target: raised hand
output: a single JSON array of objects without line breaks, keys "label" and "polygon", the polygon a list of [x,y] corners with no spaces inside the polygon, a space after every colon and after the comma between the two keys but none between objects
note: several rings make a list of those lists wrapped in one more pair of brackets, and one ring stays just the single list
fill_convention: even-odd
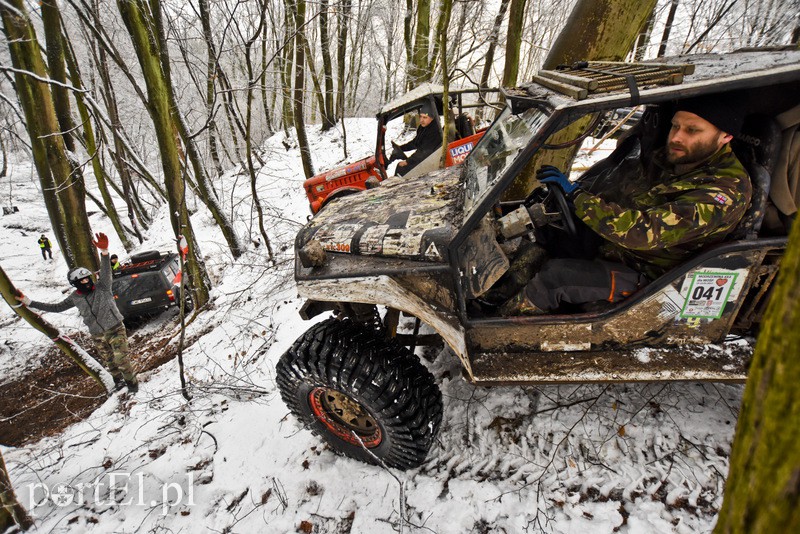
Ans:
[{"label": "raised hand", "polygon": [[107,235],[101,232],[95,234],[95,238],[92,242],[95,247],[101,251],[107,251],[109,242]]}]

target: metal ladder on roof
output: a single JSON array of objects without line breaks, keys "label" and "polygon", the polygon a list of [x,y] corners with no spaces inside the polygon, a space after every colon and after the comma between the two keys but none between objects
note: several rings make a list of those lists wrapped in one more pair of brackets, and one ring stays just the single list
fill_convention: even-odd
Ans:
[{"label": "metal ladder on roof", "polygon": [[633,97],[638,98],[638,91],[641,86],[677,85],[683,82],[684,76],[694,73],[694,64],[636,63],[601,61],[582,61],[571,65],[562,65],[553,70],[541,70],[533,77],[533,81],[545,87],[578,100],[582,100],[591,95],[618,91],[629,90]]}]

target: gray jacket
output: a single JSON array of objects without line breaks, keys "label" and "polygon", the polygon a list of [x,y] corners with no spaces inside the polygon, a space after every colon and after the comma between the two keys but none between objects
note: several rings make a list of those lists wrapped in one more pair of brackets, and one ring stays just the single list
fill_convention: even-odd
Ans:
[{"label": "gray jacket", "polygon": [[35,301],[31,301],[28,307],[48,312],[63,312],[76,306],[84,322],[92,335],[100,335],[119,326],[122,322],[123,318],[116,305],[112,290],[112,278],[109,254],[101,254],[101,268],[94,290],[87,294],[75,291],[62,301],[54,304]]}]

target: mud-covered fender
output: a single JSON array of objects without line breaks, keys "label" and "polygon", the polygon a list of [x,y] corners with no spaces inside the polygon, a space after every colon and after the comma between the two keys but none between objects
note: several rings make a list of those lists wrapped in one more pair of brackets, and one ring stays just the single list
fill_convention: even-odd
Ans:
[{"label": "mud-covered fender", "polygon": [[326,302],[350,302],[379,305],[397,309],[418,318],[436,331],[459,357],[466,368],[470,368],[465,339],[465,332],[458,319],[451,311],[454,307],[437,306],[434,300],[421,298],[405,284],[401,285],[395,278],[387,275],[379,275],[337,280],[297,280],[297,286],[300,296],[314,302],[303,306],[308,314],[324,307]]}]

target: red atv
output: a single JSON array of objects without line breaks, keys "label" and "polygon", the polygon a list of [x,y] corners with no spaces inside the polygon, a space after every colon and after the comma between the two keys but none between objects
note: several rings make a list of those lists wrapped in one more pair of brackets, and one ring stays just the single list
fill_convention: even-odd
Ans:
[{"label": "red atv", "polygon": [[[375,154],[347,165],[321,173],[306,180],[303,185],[310,203],[311,212],[316,214],[330,199],[368,189],[367,180],[371,178],[381,181],[389,176],[388,169],[391,159],[385,151],[387,146],[386,137],[387,127],[391,121],[400,120],[406,113],[414,113],[423,105],[427,105],[438,111],[433,118],[436,128],[443,129],[442,114],[443,110],[442,97],[444,89],[440,86],[427,83],[384,105],[377,115],[378,124]],[[462,163],[487,128],[476,129],[474,120],[465,110],[479,108],[487,119],[487,124],[495,116],[485,98],[489,94],[496,95],[496,89],[458,89],[449,91],[450,109],[454,116],[454,130],[450,132],[446,167]],[[424,160],[405,175],[405,179],[425,174],[440,167],[440,153],[436,152]],[[497,109],[503,109],[498,103]]]}]

